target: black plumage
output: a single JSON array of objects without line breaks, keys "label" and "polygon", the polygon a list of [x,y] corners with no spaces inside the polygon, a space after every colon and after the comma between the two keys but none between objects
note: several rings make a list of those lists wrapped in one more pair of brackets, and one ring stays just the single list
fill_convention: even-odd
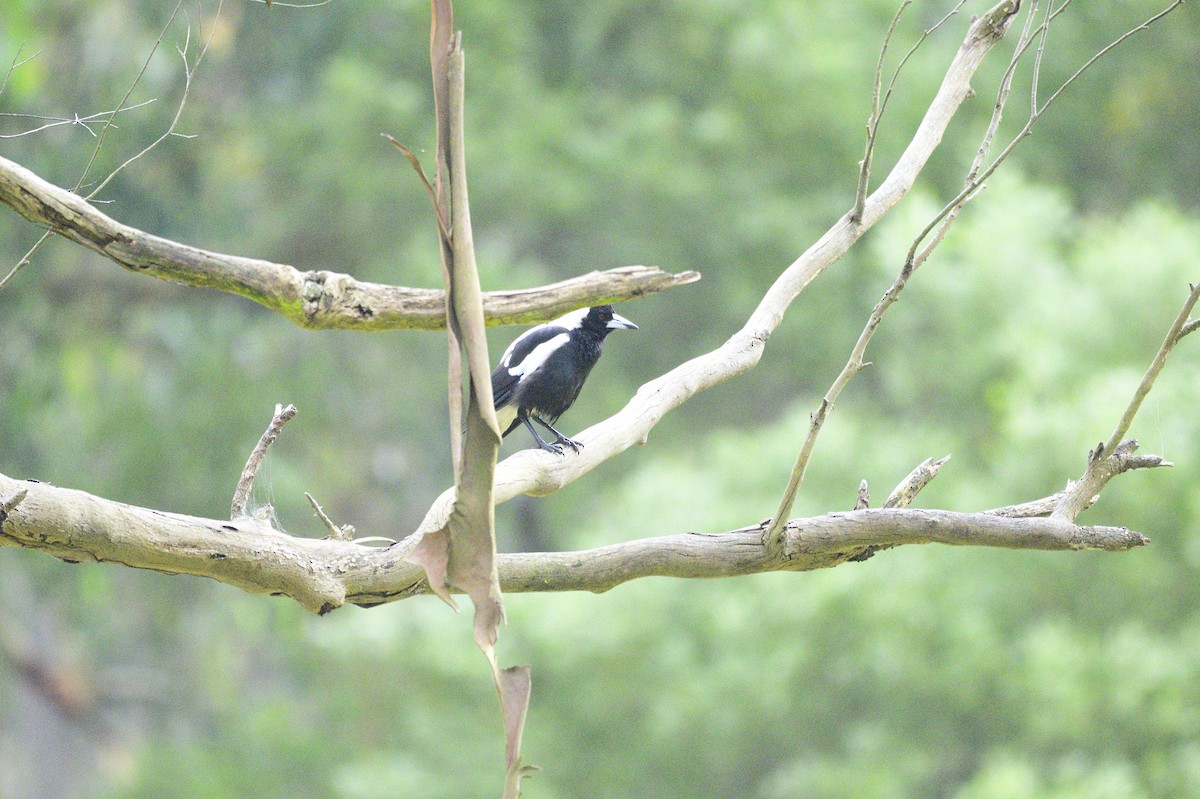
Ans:
[{"label": "black plumage", "polygon": [[[577,452],[581,444],[565,436],[553,427],[558,418],[573,404],[590,372],[600,357],[605,339],[614,329],[637,329],[636,325],[615,313],[609,304],[585,309],[580,309],[526,331],[509,346],[491,376],[495,409],[504,437],[523,423],[529,430],[540,448],[562,454],[564,444]],[[534,420],[556,436],[554,443],[546,442],[532,425]]]}]

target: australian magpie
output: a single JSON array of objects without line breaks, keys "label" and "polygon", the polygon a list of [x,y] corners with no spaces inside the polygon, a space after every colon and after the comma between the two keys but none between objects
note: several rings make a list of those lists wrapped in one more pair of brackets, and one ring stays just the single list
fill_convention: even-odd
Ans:
[{"label": "australian magpie", "polygon": [[[614,312],[610,304],[574,311],[526,331],[508,347],[491,377],[495,408],[500,426],[505,437],[522,423],[529,429],[540,448],[563,455],[563,444],[577,452],[581,444],[565,436],[553,427],[554,422],[574,403],[589,373],[600,357],[605,337],[614,329],[638,329],[636,325]],[[546,443],[531,422],[536,421],[557,437],[553,443]]]}]

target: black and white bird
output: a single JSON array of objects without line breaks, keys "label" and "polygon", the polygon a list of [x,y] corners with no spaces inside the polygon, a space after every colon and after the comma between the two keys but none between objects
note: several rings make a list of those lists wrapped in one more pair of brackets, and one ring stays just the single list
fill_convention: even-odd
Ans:
[{"label": "black and white bird", "polygon": [[[605,339],[615,329],[638,329],[635,324],[615,313],[610,304],[570,312],[554,320],[534,327],[519,336],[506,350],[491,377],[495,408],[500,428],[505,436],[524,423],[541,449],[563,454],[562,444],[577,452],[581,444],[565,436],[553,427],[558,418],[573,404],[591,370],[600,357]],[[534,420],[557,437],[551,444],[543,439],[533,424]]]}]

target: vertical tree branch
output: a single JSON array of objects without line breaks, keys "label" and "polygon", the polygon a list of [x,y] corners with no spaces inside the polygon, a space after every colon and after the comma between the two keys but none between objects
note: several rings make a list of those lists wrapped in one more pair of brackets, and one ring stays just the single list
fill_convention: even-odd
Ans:
[{"label": "vertical tree branch", "polygon": [[[437,119],[437,174],[434,186],[445,281],[450,358],[448,387],[456,493],[445,525],[426,533],[408,557],[425,568],[431,588],[453,606],[448,590],[453,587],[468,593],[474,606],[474,638],[489,663],[500,700],[506,743],[505,797],[515,799],[520,795],[520,782],[527,769],[521,766],[520,743],[530,692],[529,667],[499,668],[494,649],[504,612],[496,561],[494,526],[494,474],[500,434],[494,411],[482,297],[473,244],[467,185],[464,125],[465,109],[465,62],[460,35],[454,32],[451,0],[431,0],[431,63]],[[464,348],[466,355],[467,412],[464,436],[461,432]]]}]

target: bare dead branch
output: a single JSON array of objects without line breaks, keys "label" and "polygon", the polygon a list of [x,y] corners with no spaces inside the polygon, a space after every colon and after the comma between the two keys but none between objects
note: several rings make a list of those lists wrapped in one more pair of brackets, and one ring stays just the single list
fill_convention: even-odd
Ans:
[{"label": "bare dead branch", "polygon": [[[114,177],[130,165],[147,154],[168,138],[174,135],[190,94],[192,80],[206,54],[216,31],[216,25],[214,25],[198,54],[194,62],[189,63],[187,53],[191,38],[191,28],[187,28],[184,47],[176,49],[183,63],[184,86],[177,103],[175,113],[166,130],[137,153],[124,161],[114,169],[87,194],[86,198],[91,199],[108,185]],[[223,0],[218,0],[216,17],[220,16]],[[139,81],[149,63],[149,58],[138,77]],[[98,142],[93,158],[100,151]],[[166,26],[159,39],[166,35]],[[81,186],[87,171],[80,179]],[[131,85],[129,92],[134,91]],[[106,124],[105,131],[110,126]]]},{"label": "bare dead branch", "polygon": [[[1061,503],[1075,483],[1071,480],[1065,489],[1049,496],[1027,502],[990,509],[986,513],[1013,518],[1048,517]],[[1124,471],[1145,468],[1172,467],[1174,464],[1155,455],[1145,455],[1124,458]],[[1088,499],[1080,510],[1086,510],[1100,497],[1097,493]],[[1089,461],[1095,456],[1095,450],[1090,454]]]},{"label": "bare dead branch", "polygon": [[[1031,113],[1025,124],[990,164],[964,186],[963,190],[942,209],[917,236],[910,250],[909,259],[914,260],[923,241],[951,215],[956,215],[962,206],[1007,159],[1020,143],[1031,134],[1036,123],[1051,105],[1098,60],[1136,33],[1145,30],[1180,6],[1183,0],[1176,0],[1172,4],[1139,25],[1129,30],[1100,50],[1064,81],[1042,105]],[[1015,67],[1015,63],[1035,39],[1043,44],[1047,27],[1068,4],[1064,2],[1059,8],[1048,11],[1047,17],[1026,41],[1020,42],[1006,78]],[[1033,81],[1039,80],[1039,72],[1035,69]]]},{"label": "bare dead branch", "polygon": [[1058,87],[1041,107],[1037,109],[1035,116],[1040,116],[1057,98],[1061,94],[1099,60],[1115,48],[1137,33],[1148,30],[1153,25],[1183,5],[1183,0],[1175,0],[1172,3],[1137,26],[1129,30],[1098,51]]},{"label": "bare dead branch", "polygon": [[[843,389],[863,367],[865,350],[888,309],[898,298],[914,271],[920,267],[944,238],[965,204],[974,196],[985,180],[1030,133],[1041,112],[1088,66],[1095,61],[1095,57],[1063,85],[1040,110],[1034,108],[1024,127],[982,175],[980,170],[997,131],[1010,93],[1011,83],[1018,61],[1029,45],[1034,33],[1031,24],[1037,7],[1035,2],[1030,8],[1030,12],[1009,66],[1002,78],[992,116],[967,176],[963,190],[933,218],[914,240],[898,277],[874,308],[844,367],[825,394],[818,408],[812,415],[809,429],[792,470],[773,522],[764,535],[768,541],[778,541],[782,534],[784,521],[789,515],[822,427]],[[1056,11],[1048,6],[1043,23],[1035,30],[1039,37],[1033,79],[1035,93],[1049,24],[1065,5]],[[1132,34],[1131,30],[1100,52],[1106,52]],[[1009,9],[1009,21],[1019,7],[1018,3]],[[1168,9],[1150,20],[1155,20],[1172,10]],[[1147,23],[1134,30],[1147,28]]]},{"label": "bare dead branch", "polygon": [[1082,477],[1076,482],[1069,484],[1051,513],[1051,517],[1072,521],[1085,509],[1093,503],[1095,498],[1112,477],[1132,469],[1172,465],[1157,456],[1133,456],[1138,444],[1136,440],[1123,440],[1141,406],[1165,364],[1169,355],[1181,338],[1188,325],[1191,312],[1200,297],[1200,284],[1193,285],[1189,294],[1169,328],[1163,340],[1108,441],[1100,444],[1088,455],[1088,464]]},{"label": "bare dead branch", "polygon": [[[187,285],[216,289],[254,300],[305,329],[350,329],[372,331],[403,329],[441,329],[445,324],[445,292],[440,290],[399,287],[359,281],[345,274],[325,270],[304,272],[290,265],[206,251],[158,237],[115,221],[76,194],[47,182],[18,164],[0,157],[0,200],[29,221],[48,228],[134,272]],[[573,309],[593,304],[627,301],[699,280],[700,274],[690,270],[673,275],[651,266],[628,266],[588,274],[538,288],[484,293],[484,306],[488,324],[525,324],[544,321]]]},{"label": "bare dead branch", "polygon": [[[964,191],[957,199],[957,204],[946,208],[916,239],[897,278],[874,307],[844,366],[824,395],[817,410],[812,414],[808,431],[796,459],[772,522],[764,536],[770,542],[778,543],[783,533],[783,525],[789,516],[823,425],[842,391],[863,367],[865,351],[887,310],[895,303],[914,271],[921,266],[932,251],[943,239],[961,208],[972,195]],[[996,126],[1008,93],[1003,88],[977,161],[981,160]],[[1010,3],[1004,10],[1005,29],[1019,9],[1020,2]],[[917,248],[937,223],[941,225],[932,241],[918,254]],[[978,168],[977,163],[966,178],[969,186],[973,174]],[[894,25],[903,9],[903,4],[893,21]],[[868,136],[868,159],[872,141]],[[865,175],[865,171],[860,177],[860,189]],[[1005,79],[1011,77],[1011,64]]]},{"label": "bare dead branch", "polygon": [[[130,106],[126,104],[147,70],[151,60],[182,7],[182,0],[179,0],[156,40],[141,69],[114,110],[94,116],[105,119],[99,135],[92,152],[71,194],[76,196],[85,182],[87,175],[99,154],[109,130],[116,127],[113,121],[118,113],[139,108],[155,100],[150,100]],[[130,164],[147,154],[167,138],[175,134],[175,129],[181,116],[190,91],[192,77],[204,56],[215,32],[214,28],[195,62],[189,65],[186,54],[186,46],[180,53],[183,60],[185,85],[177,104],[175,114],[166,131],[144,148],[111,171],[102,181],[82,198],[91,199],[109,183],[116,175]],[[31,263],[32,257],[50,236],[55,229],[49,225],[47,230],[0,282],[0,290],[7,286],[20,271]],[[186,41],[190,42],[190,25],[186,34]],[[221,5],[219,1],[216,15],[220,15]],[[91,128],[81,122],[91,134]]]},{"label": "bare dead branch", "polygon": [[[23,546],[71,562],[112,562],[135,568],[208,577],[252,593],[289,596],[314,613],[325,613],[346,603],[370,606],[431,592],[422,569],[405,559],[422,537],[414,535],[390,548],[363,547],[350,542],[292,537],[257,519],[206,519],[131,506],[70,489],[0,476],[0,496],[13,496],[24,489],[27,497],[0,528],[0,545]],[[627,581],[649,576],[712,578],[775,571],[804,571],[837,566],[868,548],[931,543],[1036,550],[1124,550],[1147,543],[1143,535],[1120,527],[1084,526],[1049,518],[1012,519],[985,513],[959,513],[939,510],[881,509],[834,513],[789,522],[782,546],[777,550],[763,545],[760,525],[716,535],[684,534],[646,538],[579,552],[504,554],[496,556],[501,586],[505,592],[604,591]]]},{"label": "bare dead branch", "polygon": [[234,493],[231,508],[231,519],[237,520],[246,517],[246,508],[256,475],[269,447],[276,440],[283,425],[292,419],[297,413],[295,406],[290,404],[285,407],[277,403],[272,420],[251,453],[243,469]]}]

